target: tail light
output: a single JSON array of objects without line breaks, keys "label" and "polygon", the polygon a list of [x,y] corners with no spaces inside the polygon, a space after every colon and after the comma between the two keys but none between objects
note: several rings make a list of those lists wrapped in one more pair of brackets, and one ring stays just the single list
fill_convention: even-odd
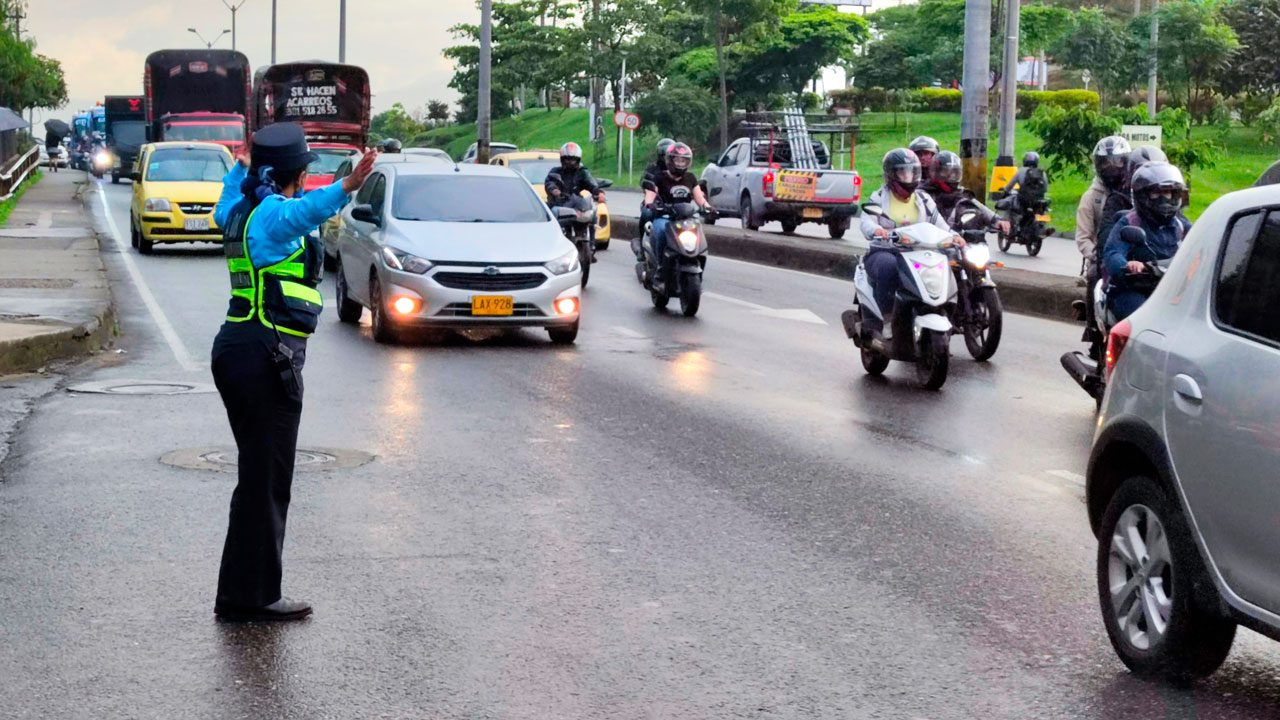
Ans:
[{"label": "tail light", "polygon": [[1112,329],[1108,339],[1108,344],[1106,354],[1106,377],[1109,382],[1113,371],[1130,338],[1132,327],[1128,320],[1123,320]]},{"label": "tail light", "polygon": [[765,197],[770,198],[774,197],[775,184],[776,178],[775,173],[771,170],[767,170],[763,176],[762,183],[762,190]]},{"label": "tail light", "polygon": [[856,201],[861,198],[863,181],[860,175],[855,174],[854,179],[854,200]]}]

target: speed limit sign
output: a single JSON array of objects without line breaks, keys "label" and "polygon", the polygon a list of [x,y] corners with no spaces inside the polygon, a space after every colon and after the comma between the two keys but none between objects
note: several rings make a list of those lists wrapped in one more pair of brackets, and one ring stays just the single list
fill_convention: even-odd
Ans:
[{"label": "speed limit sign", "polygon": [[627,114],[624,121],[624,126],[627,130],[634,131],[640,127],[641,122],[639,116],[635,114]]},{"label": "speed limit sign", "polygon": [[624,110],[618,110],[614,116],[614,124],[620,128],[624,127],[629,114]]}]

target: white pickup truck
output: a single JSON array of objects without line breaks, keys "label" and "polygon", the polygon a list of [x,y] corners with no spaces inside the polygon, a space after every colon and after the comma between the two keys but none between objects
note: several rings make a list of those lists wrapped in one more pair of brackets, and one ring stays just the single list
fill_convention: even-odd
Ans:
[{"label": "white pickup truck", "polygon": [[859,211],[862,183],[857,171],[832,170],[830,152],[825,144],[812,140],[813,154],[804,165],[817,166],[812,169],[804,169],[793,163],[791,145],[786,139],[755,136],[737,140],[728,146],[716,162],[709,164],[701,176],[710,202],[720,214],[741,218],[743,227],[754,230],[769,221],[779,221],[787,234],[793,233],[800,223],[809,222],[826,224],[833,239],[842,238]]}]

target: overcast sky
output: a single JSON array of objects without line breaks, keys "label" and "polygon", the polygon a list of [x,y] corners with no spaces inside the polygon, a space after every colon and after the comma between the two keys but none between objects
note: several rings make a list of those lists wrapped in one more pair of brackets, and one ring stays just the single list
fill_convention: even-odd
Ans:
[{"label": "overcast sky", "polygon": [[[145,55],[157,49],[195,47],[198,40],[186,29],[193,26],[209,39],[231,26],[230,13],[220,0],[30,0],[29,17],[23,26],[24,36],[34,37],[41,53],[61,60],[68,84],[70,104],[49,115],[68,118],[76,110],[89,107],[106,95],[141,93]],[[452,104],[457,95],[447,87],[453,66],[440,52],[453,42],[447,29],[458,22],[478,22],[479,13],[473,0],[348,0],[347,62],[363,66],[370,74],[375,112],[400,102],[411,108],[424,105],[428,99],[441,98]],[[301,59],[337,60],[339,0],[278,0],[277,60],[282,61]],[[244,4],[237,14],[237,49],[245,53],[255,69],[270,62],[270,0],[233,0]],[[228,34],[215,47],[229,48],[232,40]]]}]

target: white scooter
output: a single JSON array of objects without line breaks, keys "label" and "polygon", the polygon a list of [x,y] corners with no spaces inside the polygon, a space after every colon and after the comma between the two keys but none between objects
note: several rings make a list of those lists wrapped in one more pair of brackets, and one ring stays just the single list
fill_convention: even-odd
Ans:
[{"label": "white scooter", "polygon": [[[918,223],[894,228],[889,238],[899,249],[898,260],[903,283],[896,296],[893,316],[886,325],[883,311],[878,307],[862,259],[856,269],[854,307],[842,313],[842,322],[848,336],[861,351],[861,359],[865,370],[874,376],[883,373],[891,360],[915,363],[917,379],[922,386],[931,390],[939,389],[946,381],[949,364],[949,340],[954,328],[950,320],[957,296],[957,288],[950,265],[955,234],[929,223]],[[862,207],[862,211],[880,218],[886,217],[879,205],[867,204]],[[867,319],[877,319],[886,331],[874,331],[867,327]]]}]

